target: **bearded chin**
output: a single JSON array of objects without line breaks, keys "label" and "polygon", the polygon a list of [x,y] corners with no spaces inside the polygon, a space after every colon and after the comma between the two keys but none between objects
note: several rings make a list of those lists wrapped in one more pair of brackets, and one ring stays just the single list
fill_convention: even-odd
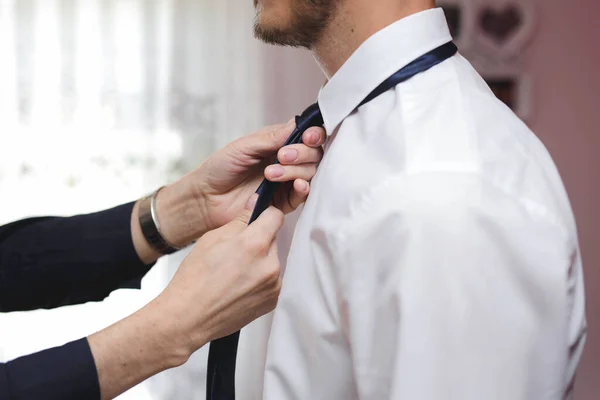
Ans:
[{"label": "bearded chin", "polygon": [[[293,47],[312,49],[321,37],[334,13],[335,7],[337,0],[292,0],[292,5],[291,19],[288,27],[269,26],[268,23],[260,21],[261,6],[257,4],[257,14],[255,19],[254,30],[255,37],[268,44]],[[254,0],[255,5],[259,0]]]}]

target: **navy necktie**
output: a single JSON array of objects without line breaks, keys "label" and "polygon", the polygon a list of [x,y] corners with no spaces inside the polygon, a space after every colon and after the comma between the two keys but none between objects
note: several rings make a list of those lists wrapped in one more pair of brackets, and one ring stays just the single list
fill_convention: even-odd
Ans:
[{"label": "navy necktie", "polygon": [[[235,400],[235,373],[237,350],[239,338],[239,331],[229,336],[213,341],[210,345],[207,376],[207,400]],[[366,97],[357,108],[367,103],[401,83],[437,65],[456,54],[457,48],[452,42],[448,42],[415,60],[391,76]],[[283,146],[302,143],[302,134],[311,127],[323,126],[324,122],[319,106],[315,103],[307,108],[301,115],[296,117],[296,128]],[[281,184],[264,180],[257,191],[259,197],[249,223],[253,222],[270,206],[274,194]]]}]

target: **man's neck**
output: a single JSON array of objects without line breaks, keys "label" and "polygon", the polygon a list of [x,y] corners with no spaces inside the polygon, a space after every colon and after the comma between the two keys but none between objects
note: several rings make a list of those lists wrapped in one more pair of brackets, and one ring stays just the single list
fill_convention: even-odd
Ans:
[{"label": "man's neck", "polygon": [[372,35],[402,18],[435,7],[435,0],[378,0],[377,2],[354,0],[341,1],[335,16],[313,49],[313,53],[315,58],[328,79],[332,77],[358,48],[364,42]]}]

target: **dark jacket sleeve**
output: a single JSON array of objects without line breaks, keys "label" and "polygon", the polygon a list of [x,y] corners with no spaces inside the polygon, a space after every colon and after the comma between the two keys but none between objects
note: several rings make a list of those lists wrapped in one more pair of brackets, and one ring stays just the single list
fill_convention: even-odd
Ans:
[{"label": "dark jacket sleeve", "polygon": [[63,346],[47,350],[17,359],[5,364],[0,364],[0,400],[31,400],[36,399],[59,400],[100,400],[100,388],[96,369],[89,345],[86,338]]},{"label": "dark jacket sleeve", "polygon": [[130,221],[134,203],[129,203],[115,208],[97,213],[64,218],[52,217],[28,219],[0,227],[0,312],[23,311],[38,309],[47,309],[105,299],[113,291],[120,288],[140,288],[141,279],[151,268],[141,262],[135,250],[131,236]]}]

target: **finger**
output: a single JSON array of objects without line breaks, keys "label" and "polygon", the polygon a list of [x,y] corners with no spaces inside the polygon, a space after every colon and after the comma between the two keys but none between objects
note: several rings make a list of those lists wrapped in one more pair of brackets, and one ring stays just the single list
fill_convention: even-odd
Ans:
[{"label": "finger", "polygon": [[275,153],[283,146],[288,138],[296,127],[294,120],[290,120],[289,123],[270,126],[264,128],[255,134],[249,135],[241,139],[240,144],[244,148],[246,153],[257,156],[265,157]]},{"label": "finger", "polygon": [[273,285],[276,284],[279,279],[281,279],[281,265],[279,260],[278,251],[278,247],[277,242],[275,239],[270,245],[269,250],[267,254],[267,258],[272,262],[266,263],[269,267],[269,274],[271,279],[270,280]]},{"label": "finger", "polygon": [[259,197],[259,195],[255,193],[250,196],[245,205],[245,210],[248,211],[252,212],[253,211]]},{"label": "finger", "polygon": [[253,211],[254,206],[259,196],[254,193],[248,200],[246,204],[245,209],[241,212],[229,223],[220,228],[224,234],[231,235],[238,233],[242,231],[247,227]]},{"label": "finger", "polygon": [[282,165],[296,165],[310,163],[319,163],[323,156],[323,150],[321,146],[314,148],[308,147],[302,144],[294,145],[287,146],[281,149],[278,154],[278,159]]},{"label": "finger", "polygon": [[327,134],[326,136],[326,132],[323,128],[317,127],[313,127],[305,131],[302,138],[304,144],[310,147],[318,147],[324,144],[326,140]]},{"label": "finger", "polygon": [[304,180],[299,179],[295,180],[288,196],[288,202],[291,209],[290,212],[296,210],[300,205],[306,201],[308,196],[310,192],[310,184]]},{"label": "finger", "polygon": [[264,246],[265,250],[261,255],[261,259],[258,265],[252,272],[259,274],[262,285],[261,289],[270,291],[269,289],[277,285],[278,282],[281,278],[281,265],[278,253],[277,241],[275,239],[270,242],[265,242],[261,243],[255,241],[255,245]]},{"label": "finger", "polygon": [[269,166],[265,170],[265,178],[273,182],[284,182],[293,181],[297,179],[302,179],[309,182],[314,176],[316,174],[317,168],[316,164],[289,165],[285,166],[277,164]]},{"label": "finger", "polygon": [[[277,244],[277,241],[273,241],[270,246],[269,249],[268,256],[272,258],[273,260],[278,261],[279,261],[278,250],[279,248]],[[279,271],[280,273],[280,268]]]},{"label": "finger", "polygon": [[250,225],[244,234],[254,238],[258,238],[265,241],[262,243],[267,243],[271,244],[275,239],[276,235],[283,225],[284,220],[284,216],[282,212],[276,208],[271,206],[260,215],[257,220]]}]

